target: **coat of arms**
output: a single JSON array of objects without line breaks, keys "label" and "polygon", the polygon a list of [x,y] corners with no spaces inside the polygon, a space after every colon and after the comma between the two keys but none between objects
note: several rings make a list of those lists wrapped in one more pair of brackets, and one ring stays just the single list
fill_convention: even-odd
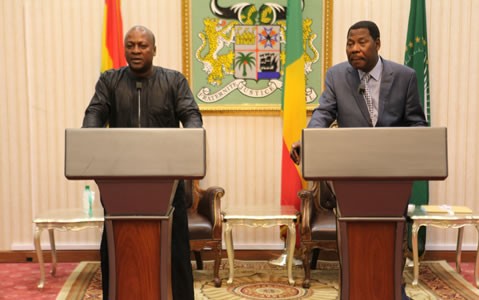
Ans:
[{"label": "coat of arms", "polygon": [[[268,97],[281,97],[282,79],[282,67],[285,61],[284,47],[285,43],[286,17],[287,7],[276,3],[257,1],[250,3],[243,2],[222,7],[219,0],[209,0],[209,14],[201,19],[202,27],[192,39],[199,39],[193,50],[195,60],[193,70],[197,76],[201,72],[206,75],[205,80],[200,83],[200,87],[193,89],[196,98],[201,102],[205,103],[224,102],[227,98],[247,97],[258,103]],[[305,62],[305,77],[315,70],[315,65],[321,58],[314,42],[318,35],[314,31],[312,18],[303,18],[303,43]],[[311,103],[317,98],[316,87],[307,84],[307,102]],[[318,65],[317,72],[321,71]],[[302,0],[303,10],[305,4]]]}]

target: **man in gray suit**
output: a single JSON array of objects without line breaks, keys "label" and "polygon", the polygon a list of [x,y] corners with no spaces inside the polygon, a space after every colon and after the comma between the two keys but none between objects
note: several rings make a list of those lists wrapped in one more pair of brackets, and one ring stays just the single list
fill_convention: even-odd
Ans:
[{"label": "man in gray suit", "polygon": [[[398,64],[380,57],[378,53],[381,45],[379,29],[375,23],[370,21],[360,21],[350,27],[347,34],[346,52],[348,61],[333,66],[327,72],[325,80],[325,88],[319,100],[319,105],[314,110],[308,126],[310,128],[327,128],[336,120],[339,127],[387,127],[428,126],[420,100],[416,74],[414,70],[406,66]],[[290,155],[294,162],[299,164],[300,158],[300,143],[296,142],[292,146]],[[402,299],[409,299],[405,293],[403,284],[402,291]]]},{"label": "man in gray suit", "polygon": [[[375,23],[368,21],[360,21],[349,28],[348,32],[346,50],[348,62],[339,63],[328,70],[325,81],[325,89],[319,100],[319,105],[314,111],[308,127],[328,127],[336,119],[339,127],[362,127],[419,126],[428,126],[420,102],[415,71],[409,67],[392,62],[377,55],[381,45],[379,30]],[[365,93],[368,88],[370,93],[374,110],[372,118],[369,113]],[[371,75],[369,80],[365,82],[367,74]]]},{"label": "man in gray suit", "polygon": [[[379,29],[375,23],[370,21],[361,21],[354,24],[348,29],[346,51],[348,61],[333,66],[327,71],[325,81],[325,88],[319,99],[319,105],[314,110],[308,126],[310,128],[327,128],[336,120],[339,127],[393,127],[416,126],[427,126],[423,108],[421,107],[416,75],[414,69],[393,62],[380,57],[378,53],[381,45]],[[300,159],[299,152],[300,142],[292,144],[291,158],[298,164]]]}]

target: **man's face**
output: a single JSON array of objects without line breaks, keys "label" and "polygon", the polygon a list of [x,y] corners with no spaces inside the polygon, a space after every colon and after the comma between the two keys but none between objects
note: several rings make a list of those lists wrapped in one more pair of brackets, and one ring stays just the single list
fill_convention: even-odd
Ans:
[{"label": "man's face", "polygon": [[152,38],[147,32],[140,30],[133,29],[129,32],[125,38],[125,57],[128,63],[131,70],[136,73],[140,75],[146,73],[150,70],[152,65],[153,59],[156,53],[156,48],[153,42]]},{"label": "man's face", "polygon": [[367,28],[351,29],[347,38],[346,52],[349,62],[354,68],[367,72],[371,71],[376,64],[378,60],[378,53],[380,46],[380,39],[373,40]]}]

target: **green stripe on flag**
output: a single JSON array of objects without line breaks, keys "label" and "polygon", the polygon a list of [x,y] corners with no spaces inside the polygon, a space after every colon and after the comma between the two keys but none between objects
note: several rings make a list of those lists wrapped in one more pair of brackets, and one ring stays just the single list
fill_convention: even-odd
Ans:
[{"label": "green stripe on flag", "polygon": [[287,29],[286,36],[287,34],[286,53],[287,53],[285,67],[289,65],[293,62],[299,59],[303,54],[303,46],[302,23],[302,15],[300,3],[300,0],[289,0],[287,8]]},{"label": "green stripe on flag", "polygon": [[[282,103],[281,110],[284,111],[285,101],[286,97],[285,93],[288,76],[288,67],[296,61],[304,58],[303,57],[304,52],[303,45],[302,14],[300,0],[288,0],[287,6],[286,41],[286,45],[285,49],[286,57],[284,67],[285,71],[283,80],[285,88],[283,88]],[[304,71],[302,71],[301,74],[294,74],[291,76],[304,76]],[[304,64],[304,59],[301,63]]]}]

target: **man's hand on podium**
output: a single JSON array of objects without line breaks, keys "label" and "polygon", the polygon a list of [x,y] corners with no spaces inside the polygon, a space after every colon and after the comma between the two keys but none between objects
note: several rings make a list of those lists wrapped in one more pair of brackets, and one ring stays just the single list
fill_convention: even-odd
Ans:
[{"label": "man's hand on podium", "polygon": [[301,142],[299,141],[292,144],[290,153],[290,157],[293,161],[295,164],[299,165],[300,161],[300,158]]}]

